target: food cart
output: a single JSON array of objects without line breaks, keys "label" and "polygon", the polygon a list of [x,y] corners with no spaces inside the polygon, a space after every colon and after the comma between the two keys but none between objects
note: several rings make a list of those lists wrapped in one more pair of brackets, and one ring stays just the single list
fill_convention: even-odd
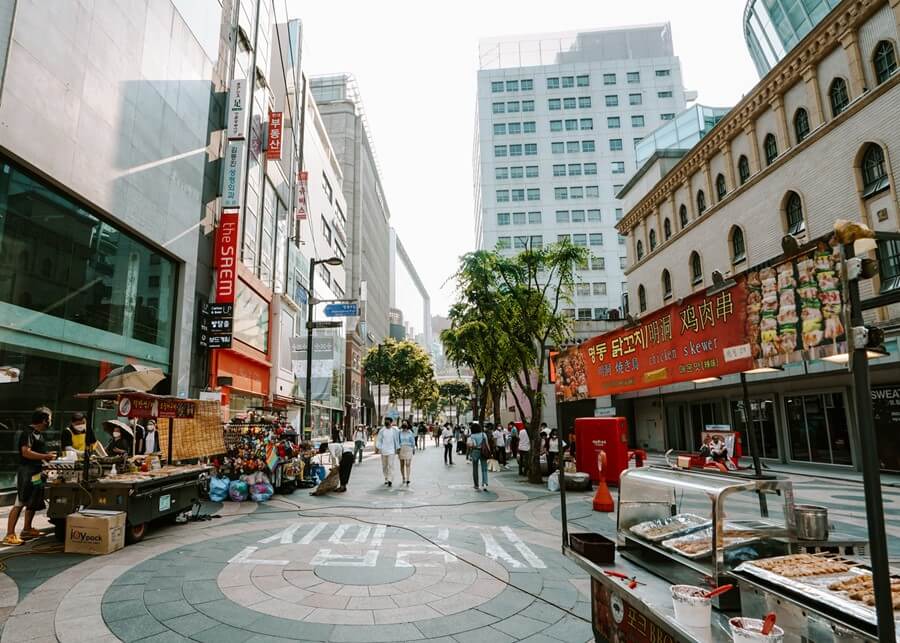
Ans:
[{"label": "food cart", "polygon": [[[94,455],[86,449],[80,462],[57,460],[44,465],[49,477],[45,492],[48,503],[48,517],[54,525],[58,536],[64,534],[66,517],[82,508],[126,512],[126,542],[138,542],[144,537],[148,524],[157,519],[172,518],[190,509],[200,500],[202,487],[212,467],[202,464],[177,464],[178,460],[195,459],[224,451],[217,408],[214,402],[209,403],[141,392],[99,392],[78,396],[93,400],[88,424],[94,425],[95,400],[114,400],[117,417],[167,420],[167,430],[158,436],[161,451],[165,453],[164,463],[157,456],[113,457]],[[176,445],[176,423],[201,423],[205,421],[213,430],[200,429],[203,437],[188,444]]]}]

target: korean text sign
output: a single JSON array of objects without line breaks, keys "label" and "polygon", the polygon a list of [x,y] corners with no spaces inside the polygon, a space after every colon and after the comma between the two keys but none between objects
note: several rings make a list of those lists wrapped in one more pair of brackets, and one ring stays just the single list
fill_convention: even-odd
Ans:
[{"label": "korean text sign", "polygon": [[216,289],[215,302],[220,303],[234,303],[235,299],[237,264],[237,254],[238,222],[239,216],[237,211],[224,211],[221,215],[219,224],[216,233],[215,256],[216,278]]}]

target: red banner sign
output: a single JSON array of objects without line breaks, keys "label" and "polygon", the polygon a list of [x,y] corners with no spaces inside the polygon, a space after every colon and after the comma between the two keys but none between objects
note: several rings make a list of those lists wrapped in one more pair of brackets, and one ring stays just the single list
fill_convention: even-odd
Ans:
[{"label": "red banner sign", "polygon": [[594,338],[564,352],[557,357],[556,397],[561,401],[590,398],[734,373],[753,368],[750,346],[746,336],[746,280],[740,276],[734,285],[715,294],[698,293],[646,316],[638,323]]},{"label": "red banner sign", "polygon": [[282,112],[273,112],[269,111],[268,134],[268,140],[266,154],[267,160],[280,160],[282,153],[282,132],[283,116]]},{"label": "red banner sign", "polygon": [[238,211],[223,211],[220,220],[216,233],[214,265],[216,269],[216,286],[215,303],[234,303],[236,288],[238,228],[239,216]]},{"label": "red banner sign", "polygon": [[295,208],[295,219],[300,220],[307,219],[307,197],[308,175],[308,171],[300,171],[298,174],[297,201]]},{"label": "red banner sign", "polygon": [[165,399],[159,401],[158,408],[158,418],[167,418],[190,419],[195,417],[196,406],[193,400],[183,400]]},{"label": "red banner sign", "polygon": [[194,418],[196,413],[196,406],[194,400],[168,399],[161,399],[136,395],[120,395],[118,399],[118,415],[122,417],[147,419],[148,418],[166,418],[189,419]]}]

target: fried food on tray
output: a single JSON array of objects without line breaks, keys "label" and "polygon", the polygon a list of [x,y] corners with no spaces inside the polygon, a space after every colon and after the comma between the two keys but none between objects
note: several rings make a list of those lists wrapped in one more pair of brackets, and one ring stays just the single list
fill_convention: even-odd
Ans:
[{"label": "fried food on tray", "polygon": [[756,566],[788,578],[795,578],[843,573],[849,571],[850,566],[843,562],[809,554],[797,554],[788,556],[760,560],[752,563]]}]

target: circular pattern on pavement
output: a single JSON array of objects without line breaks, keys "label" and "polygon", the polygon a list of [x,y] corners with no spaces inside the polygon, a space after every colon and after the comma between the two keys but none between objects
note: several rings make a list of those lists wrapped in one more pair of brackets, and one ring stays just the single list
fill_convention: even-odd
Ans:
[{"label": "circular pattern on pavement", "polygon": [[414,574],[416,567],[398,567],[390,561],[379,559],[374,567],[358,567],[353,569],[353,573],[348,575],[346,569],[340,567],[324,566],[315,567],[314,574],[320,579],[330,582],[364,586],[393,583],[408,578]]}]

